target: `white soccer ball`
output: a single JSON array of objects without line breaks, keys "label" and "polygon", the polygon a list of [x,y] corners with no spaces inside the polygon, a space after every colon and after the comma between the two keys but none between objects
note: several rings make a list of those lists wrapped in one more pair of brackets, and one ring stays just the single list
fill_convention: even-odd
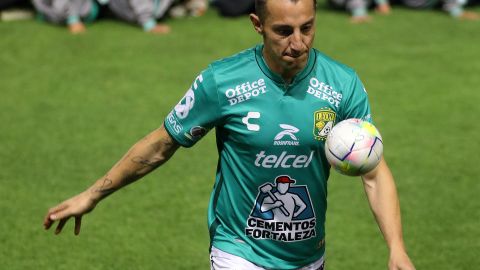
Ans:
[{"label": "white soccer ball", "polygon": [[368,122],[360,119],[353,118],[342,121],[335,125],[328,135],[325,144],[325,153],[328,161],[337,171],[343,174],[351,176],[356,176],[364,174],[370,171],[376,167],[380,161],[383,153],[383,145],[382,138],[375,126]]}]

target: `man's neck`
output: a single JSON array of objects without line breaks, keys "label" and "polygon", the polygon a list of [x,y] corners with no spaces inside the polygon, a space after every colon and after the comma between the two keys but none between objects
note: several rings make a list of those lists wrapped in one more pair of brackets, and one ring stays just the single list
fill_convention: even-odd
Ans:
[{"label": "man's neck", "polygon": [[269,57],[269,54],[267,54],[264,48],[262,52],[263,57],[265,60],[265,62],[270,69],[272,71],[277,74],[281,76],[284,81],[286,85],[289,85],[292,81],[295,76],[304,68],[304,66],[291,68],[285,66]]}]

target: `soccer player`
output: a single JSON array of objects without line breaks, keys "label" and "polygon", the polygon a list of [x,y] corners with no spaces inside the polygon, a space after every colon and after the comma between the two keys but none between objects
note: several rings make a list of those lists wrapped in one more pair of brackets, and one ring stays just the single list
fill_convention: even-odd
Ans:
[{"label": "soccer player", "polygon": [[[45,217],[44,225],[47,230],[58,220],[56,233],[60,233],[69,218],[75,218],[75,234],[79,234],[82,216],[92,210],[101,200],[120,188],[138,179],[166,162],[180,146],[191,147],[210,130],[215,127],[219,158],[217,172],[209,206],[208,223],[211,240],[211,269],[324,269],[325,225],[327,182],[330,167],[324,154],[325,131],[331,124],[347,118],[371,119],[367,94],[355,72],[312,48],[315,32],[315,0],[256,0],[256,14],[249,15],[254,28],[263,38],[263,43],[232,56],[212,63],[197,77],[185,95],[167,116],[162,126],[134,145],[115,166],[88,189],[50,209]],[[402,234],[399,203],[393,177],[383,159],[374,170],[362,176],[369,203],[390,251],[388,269],[393,270],[410,270],[415,269],[405,250]],[[286,220],[276,220],[273,211],[260,206],[268,198],[273,201],[278,196],[277,201],[295,200],[303,208]],[[280,198],[287,188],[280,185],[288,183],[288,198]]]}]

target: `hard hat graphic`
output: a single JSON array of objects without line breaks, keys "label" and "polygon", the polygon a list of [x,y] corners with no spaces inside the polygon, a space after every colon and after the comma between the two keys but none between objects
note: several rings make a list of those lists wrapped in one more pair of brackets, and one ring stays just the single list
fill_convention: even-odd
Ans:
[{"label": "hard hat graphic", "polygon": [[276,183],[295,183],[295,180],[286,175],[281,175],[283,176],[279,176],[275,179]]}]

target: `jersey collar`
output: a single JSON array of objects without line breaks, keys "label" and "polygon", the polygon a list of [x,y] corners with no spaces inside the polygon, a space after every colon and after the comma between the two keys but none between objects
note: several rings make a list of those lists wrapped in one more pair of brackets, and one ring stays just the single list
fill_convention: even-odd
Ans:
[{"label": "jersey collar", "polygon": [[[255,47],[255,55],[256,61],[258,65],[264,74],[269,78],[275,82],[281,84],[285,84],[283,78],[278,74],[274,72],[270,69],[266,63],[262,53],[264,45],[260,44]],[[290,84],[292,85],[302,80],[309,75],[311,71],[312,71],[316,61],[316,53],[314,49],[310,49],[308,60],[306,66],[296,75],[295,75]]]}]

